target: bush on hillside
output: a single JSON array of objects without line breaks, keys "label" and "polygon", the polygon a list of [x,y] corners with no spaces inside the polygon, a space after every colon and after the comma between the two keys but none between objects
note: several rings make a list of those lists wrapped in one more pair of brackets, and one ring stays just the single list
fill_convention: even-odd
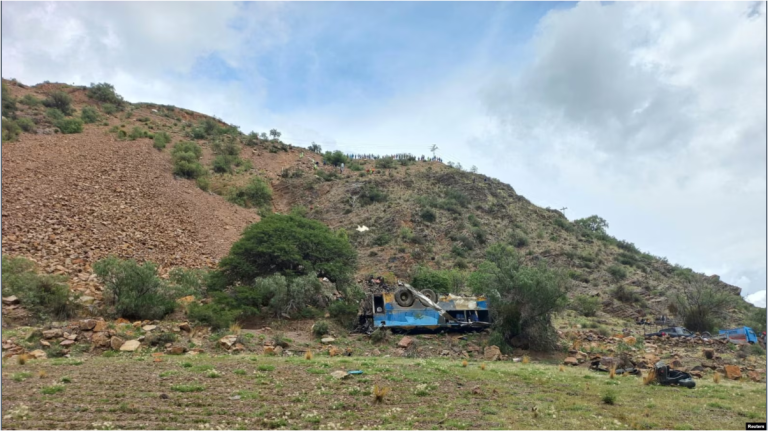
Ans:
[{"label": "bush on hillside", "polygon": [[167,145],[167,144],[171,142],[171,136],[166,132],[158,132],[154,134],[153,141],[153,147],[161,152]]},{"label": "bush on hillside", "polygon": [[270,203],[272,198],[272,190],[267,181],[259,177],[253,177],[246,186],[234,189],[228,197],[229,201],[245,208],[264,207]]},{"label": "bush on hillside", "polygon": [[230,308],[225,305],[215,302],[202,305],[194,302],[188,305],[187,314],[190,319],[203,325],[208,326],[215,330],[225,329],[231,326],[241,315],[241,310]]},{"label": "bush on hillside", "polygon": [[64,134],[71,134],[82,133],[83,129],[83,121],[77,118],[65,118],[60,120],[55,123],[56,127]]},{"label": "bush on hillside", "polygon": [[348,157],[341,152],[337,150],[332,153],[328,150],[323,157],[323,161],[328,164],[335,166],[339,166],[343,163],[345,163],[345,167],[349,162]]},{"label": "bush on hillside", "polygon": [[71,105],[71,98],[68,94],[61,91],[59,91],[51,94],[42,102],[44,106],[57,109],[63,113],[66,116],[72,115],[74,109]]},{"label": "bush on hillside", "polygon": [[36,97],[30,94],[27,94],[19,100],[19,104],[20,103],[30,107],[36,107],[41,105],[42,101]]},{"label": "bush on hillside", "polygon": [[149,137],[149,133],[145,130],[137,126],[135,126],[128,135],[128,139],[133,141],[134,140]]},{"label": "bush on hillside", "polygon": [[100,118],[98,111],[94,107],[90,106],[86,106],[82,108],[81,114],[81,118],[83,122],[88,124],[98,122]]},{"label": "bush on hillside", "polygon": [[478,270],[470,275],[469,284],[475,294],[485,295],[488,299],[494,323],[494,329],[500,332],[507,342],[518,342],[522,345],[539,350],[548,350],[555,347],[557,340],[557,335],[551,323],[552,314],[563,309],[567,302],[566,296],[567,278],[561,271],[549,268],[542,264],[535,267],[524,266],[519,256],[512,247],[496,242],[487,249],[485,261],[480,265]]},{"label": "bush on hillside", "polygon": [[378,169],[391,169],[395,167],[395,160],[391,157],[382,157],[384,158],[377,159],[375,163],[375,167]]},{"label": "bush on hillside", "polygon": [[2,82],[2,113],[5,118],[11,119],[15,118],[16,112],[18,108],[16,104],[17,102],[16,98],[11,95],[10,91],[6,85]]},{"label": "bush on hillside", "polygon": [[436,215],[434,211],[428,208],[424,208],[420,213],[420,218],[426,222],[431,223],[435,221],[436,219]]},{"label": "bush on hillside", "polygon": [[270,214],[257,223],[253,224],[246,228],[241,239],[233,245],[228,255],[219,262],[219,269],[213,279],[219,289],[235,283],[249,284],[258,277],[268,276],[277,273],[289,276],[295,276],[315,273],[335,281],[346,279],[354,270],[356,259],[356,252],[349,242],[337,235],[325,225],[315,220],[289,215]]},{"label": "bush on hillside", "polygon": [[575,310],[576,310],[586,317],[591,317],[595,315],[600,308],[600,303],[599,298],[592,296],[582,295],[578,295],[574,300],[573,305]]},{"label": "bush on hillside", "polygon": [[2,118],[2,142],[8,142],[17,140],[21,132],[21,128],[16,121],[6,118]]},{"label": "bush on hillside", "polygon": [[580,228],[588,232],[600,233],[604,234],[606,230],[609,226],[606,220],[596,215],[591,216],[586,218],[574,220],[573,223]]},{"label": "bush on hillside", "polygon": [[204,297],[206,293],[206,289],[208,272],[202,269],[191,269],[176,267],[169,272],[169,280],[171,287],[173,297],[178,298],[192,295],[198,298]]},{"label": "bush on hillside", "polygon": [[418,266],[415,271],[411,281],[411,285],[418,290],[430,289],[439,294],[452,292],[451,279],[442,271],[429,269],[428,267]]},{"label": "bush on hillside", "polygon": [[55,123],[56,122],[64,119],[65,117],[64,113],[62,113],[59,109],[53,108],[48,108],[46,111],[46,117],[50,120]]},{"label": "bush on hillside", "polygon": [[171,152],[174,163],[174,174],[189,179],[195,179],[204,176],[207,170],[198,161],[202,154],[202,149],[196,143],[183,141],[175,144]]},{"label": "bush on hillside", "polygon": [[634,254],[640,253],[640,251],[633,243],[626,241],[620,240],[622,241],[618,241],[617,246],[621,249],[631,253],[636,253]]},{"label": "bush on hillside", "polygon": [[114,305],[116,314],[121,317],[133,320],[150,320],[161,319],[175,309],[176,303],[164,281],[158,277],[156,266],[149,262],[140,265],[133,260],[122,260],[111,256],[95,263],[93,267],[94,271],[105,286],[105,299],[110,305]]},{"label": "bush on hillside", "polygon": [[766,320],[767,322],[766,308],[754,307],[749,312],[745,323],[750,327],[757,333],[761,333],[766,331]]},{"label": "bush on hillside", "polygon": [[364,186],[360,194],[358,200],[361,206],[367,206],[375,203],[386,202],[388,197],[386,193],[385,193],[374,184],[369,183]]},{"label": "bush on hillside", "polygon": [[329,315],[345,327],[351,330],[356,323],[359,309],[358,305],[349,301],[334,301],[328,308]]},{"label": "bush on hillside", "polygon": [[717,283],[699,276],[692,281],[684,284],[672,298],[673,302],[677,309],[678,313],[683,319],[685,327],[692,331],[712,331],[724,321],[730,308],[737,302],[737,296],[722,288]]},{"label": "bush on hillside", "polygon": [[110,103],[105,103],[101,105],[101,109],[104,113],[108,115],[112,115],[116,113],[120,110],[118,106],[114,104]]},{"label": "bush on hillside", "polygon": [[612,265],[607,269],[608,273],[612,276],[615,281],[620,281],[626,279],[627,275],[627,272],[623,267],[615,265]]},{"label": "bush on hillside", "polygon": [[24,132],[32,132],[35,128],[36,125],[32,119],[27,117],[21,117],[16,120],[16,122],[19,126]]},{"label": "bush on hillside", "polygon": [[[91,83],[86,95],[90,98],[102,103],[102,108],[109,114],[113,113],[123,106],[125,102],[121,96],[115,92],[114,86],[107,83]],[[114,108],[114,112],[107,112],[106,105],[110,105],[110,111]]]},{"label": "bush on hillside", "polygon": [[13,295],[19,298],[21,304],[39,320],[63,320],[73,317],[77,311],[77,304],[70,299],[70,293],[65,277],[59,276],[36,274],[34,263],[24,258],[18,257],[14,258],[2,256],[2,296],[9,296]]}]

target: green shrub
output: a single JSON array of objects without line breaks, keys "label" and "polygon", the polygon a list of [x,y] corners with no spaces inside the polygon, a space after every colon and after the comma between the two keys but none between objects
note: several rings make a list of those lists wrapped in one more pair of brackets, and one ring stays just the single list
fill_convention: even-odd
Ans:
[{"label": "green shrub", "polygon": [[411,281],[411,285],[418,290],[430,289],[437,293],[447,293],[451,291],[451,281],[444,271],[434,270],[419,265],[416,269]]},{"label": "green shrub", "polygon": [[171,137],[168,133],[164,132],[155,133],[153,140],[153,147],[161,152],[167,145],[167,144],[171,142]]},{"label": "green shrub", "polygon": [[90,106],[86,106],[82,108],[81,114],[81,118],[83,122],[88,123],[94,123],[99,121],[100,117],[98,111],[94,107]]},{"label": "green shrub", "polygon": [[607,269],[608,273],[612,276],[615,281],[619,281],[624,280],[627,276],[627,271],[623,268],[619,266],[615,265],[613,265]]},{"label": "green shrub", "polygon": [[496,330],[493,330],[487,340],[487,346],[498,346],[502,354],[507,355],[511,355],[513,351],[511,346],[506,342],[502,333]]},{"label": "green shrub", "polygon": [[190,319],[204,325],[209,326],[213,329],[221,329],[228,328],[241,314],[240,310],[235,309],[231,309],[223,305],[216,303],[203,304],[191,303],[188,308],[187,314]]},{"label": "green shrub", "polygon": [[523,233],[518,231],[514,231],[509,237],[509,243],[517,248],[523,248],[529,244],[529,240],[527,236]]},{"label": "green shrub", "polygon": [[395,167],[395,160],[391,157],[382,157],[384,158],[377,159],[375,163],[375,167],[378,169],[391,169]]},{"label": "green shrub", "polygon": [[623,241],[618,241],[617,246],[621,249],[631,253],[636,253],[634,254],[640,253],[640,252],[633,243],[628,242],[621,240]]},{"label": "green shrub", "polygon": [[431,223],[435,221],[436,219],[436,213],[432,210],[428,208],[424,208],[420,213],[420,218],[426,222]]},{"label": "green shrub", "polygon": [[313,334],[317,337],[321,337],[329,333],[329,328],[328,323],[322,320],[321,320],[319,321],[318,321],[313,325],[312,330]]},{"label": "green shrub", "polygon": [[104,113],[108,115],[112,115],[118,112],[119,110],[118,106],[115,105],[110,103],[105,103],[101,105],[101,109]]},{"label": "green shrub", "polygon": [[392,239],[391,235],[385,232],[383,232],[374,237],[373,241],[373,245],[378,246],[384,246],[388,244]]},{"label": "green shrub", "polygon": [[257,223],[253,224],[246,228],[241,239],[234,243],[228,255],[219,261],[218,284],[228,285],[237,282],[249,285],[255,278],[278,273],[292,276],[316,273],[334,280],[344,279],[353,272],[356,261],[356,252],[347,240],[340,237],[321,222],[291,215],[270,214]]},{"label": "green shrub", "polygon": [[563,217],[558,217],[554,219],[554,224],[560,228],[568,232],[572,232],[574,229],[573,225],[566,219]]},{"label": "green shrub", "polygon": [[574,305],[575,309],[585,316],[590,317],[596,314],[600,307],[600,303],[597,297],[582,295],[578,295],[574,300]]},{"label": "green shrub", "polygon": [[366,184],[363,188],[359,196],[359,201],[362,206],[366,206],[374,203],[381,202],[385,202],[388,198],[386,194],[382,191],[374,184]]},{"label": "green shrub", "polygon": [[272,190],[270,185],[263,179],[259,177],[253,177],[246,186],[240,188],[234,189],[228,197],[229,201],[245,208],[260,207],[264,207],[270,203],[272,198]]},{"label": "green shrub", "polygon": [[353,161],[349,163],[349,168],[351,171],[360,172],[363,170],[363,166],[358,163]]},{"label": "green shrub", "polygon": [[35,272],[34,264],[30,261],[20,257],[13,258],[2,256],[2,296],[16,295],[25,308],[40,320],[48,320],[55,319],[60,320],[72,317],[76,314],[77,308],[76,303],[70,300],[70,293],[65,277],[49,275],[40,275]]},{"label": "green shrub", "polygon": [[11,95],[9,90],[5,83],[2,83],[2,109],[3,117],[10,119],[15,118],[15,114],[18,109],[16,103],[17,102],[16,98]]},{"label": "green shrub", "polygon": [[638,292],[623,285],[619,285],[613,290],[613,294],[616,299],[622,302],[629,303],[638,303],[642,304],[645,302]]},{"label": "green shrub", "polygon": [[193,142],[182,141],[175,144],[171,152],[174,162],[174,174],[185,178],[194,179],[206,175],[206,170],[198,161],[202,154],[202,150],[200,146]]},{"label": "green shrub", "polygon": [[134,126],[128,136],[128,138],[133,141],[134,140],[142,138],[148,137],[148,132],[141,128],[137,126]]},{"label": "green shrub", "polygon": [[36,107],[41,105],[42,101],[33,95],[27,94],[19,100],[19,103],[23,104],[30,107]]},{"label": "green shrub", "polygon": [[346,327],[351,329],[357,319],[358,309],[358,305],[354,303],[345,301],[334,301],[328,308],[330,316]]},{"label": "green shrub", "polygon": [[83,123],[81,119],[75,118],[65,118],[56,122],[56,125],[63,134],[74,134],[81,133],[83,129]]},{"label": "green shrub", "polygon": [[729,316],[729,311],[735,304],[738,297],[719,286],[718,282],[697,275],[693,281],[683,284],[671,299],[674,306],[677,310],[676,314],[683,318],[684,326],[694,332],[708,331],[712,332],[715,328],[720,326]]},{"label": "green shrub", "polygon": [[122,97],[116,93],[114,88],[111,84],[105,83],[92,83],[86,93],[88,97],[103,103],[102,107],[109,105],[117,109],[123,105],[124,101]]},{"label": "green shrub", "polygon": [[371,333],[370,338],[372,343],[379,343],[385,341],[388,337],[388,333],[386,329],[381,328],[377,328]]},{"label": "green shrub", "polygon": [[15,121],[21,129],[25,132],[32,132],[35,128],[35,123],[30,118],[26,117],[22,117]]},{"label": "green shrub", "polygon": [[15,141],[19,136],[21,132],[21,127],[14,120],[3,118],[2,121],[2,141]]},{"label": "green shrub", "polygon": [[615,392],[611,390],[607,390],[603,395],[602,398],[603,403],[611,405],[614,405],[617,399],[617,396]]},{"label": "green shrub", "polygon": [[175,309],[176,303],[164,281],[158,277],[156,266],[148,261],[141,266],[133,260],[122,260],[111,256],[95,263],[93,267],[95,272],[105,286],[105,299],[114,305],[116,313],[122,317],[131,319],[148,320],[161,319]]},{"label": "green shrub", "polygon": [[214,158],[212,164],[212,168],[214,172],[219,173],[227,173],[232,174],[234,171],[233,164],[237,158],[235,155],[235,157],[226,155],[219,155]]},{"label": "green shrub", "polygon": [[68,94],[61,91],[59,91],[51,94],[42,102],[44,106],[57,109],[67,116],[72,115],[74,109],[71,105],[71,98]]},{"label": "green shrub", "polygon": [[204,297],[206,292],[206,287],[208,272],[202,269],[189,269],[177,267],[170,271],[169,276],[169,281],[171,285],[172,297],[177,298],[193,295],[198,298]]},{"label": "green shrub", "polygon": [[46,111],[46,117],[54,123],[63,120],[65,117],[64,113],[58,109],[54,108],[48,108]]},{"label": "green shrub", "polygon": [[326,152],[323,158],[324,162],[333,166],[339,166],[343,163],[345,163],[345,167],[349,162],[348,157],[341,152],[337,150],[332,153],[330,151]]},{"label": "green shrub", "polygon": [[472,233],[476,241],[480,244],[485,244],[487,241],[487,232],[481,228],[476,227],[472,229]]},{"label": "green shrub", "polygon": [[198,176],[196,180],[196,183],[199,188],[204,191],[209,191],[210,187],[210,181],[208,177],[206,176]]}]

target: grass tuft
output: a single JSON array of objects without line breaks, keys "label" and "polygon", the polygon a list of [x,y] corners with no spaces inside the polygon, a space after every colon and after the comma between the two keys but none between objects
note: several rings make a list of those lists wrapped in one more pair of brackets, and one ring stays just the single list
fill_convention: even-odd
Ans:
[{"label": "grass tuft", "polygon": [[381,387],[377,385],[375,385],[373,391],[374,398],[374,402],[379,403],[383,402],[385,396],[390,392],[390,388],[388,387]]},{"label": "grass tuft", "polygon": [[713,376],[713,379],[714,383],[719,384],[720,382],[721,376],[719,372],[715,372]]},{"label": "grass tuft", "polygon": [[305,356],[304,356],[306,360],[311,360],[313,359],[313,355],[312,351],[308,349],[305,354]]},{"label": "grass tuft", "polygon": [[468,362],[467,360],[463,360],[461,365],[463,366],[461,367],[466,367],[468,366]]},{"label": "grass tuft", "polygon": [[643,384],[645,385],[649,385],[655,381],[656,379],[656,373],[655,369],[652,369],[648,371],[648,373],[643,376]]},{"label": "grass tuft", "polygon": [[522,363],[525,364],[531,363],[530,362],[530,358],[526,355],[524,355],[522,359]]}]

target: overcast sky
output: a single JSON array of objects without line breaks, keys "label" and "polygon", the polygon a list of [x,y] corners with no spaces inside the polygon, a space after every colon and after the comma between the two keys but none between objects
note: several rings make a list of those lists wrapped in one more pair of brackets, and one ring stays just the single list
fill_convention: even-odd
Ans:
[{"label": "overcast sky", "polygon": [[764,307],[766,300],[766,20],[764,3],[167,3],[2,3],[2,75],[31,85],[44,81],[75,83],[110,82],[127,100],[171,104],[217,116],[247,132],[280,129],[286,141],[305,146],[316,140],[324,149],[378,153],[409,152],[426,155],[428,146],[437,144],[442,157],[507,182],[537,205],[563,209],[570,219],[597,214],[609,221],[609,233],[646,251],[741,287],[749,301]]}]

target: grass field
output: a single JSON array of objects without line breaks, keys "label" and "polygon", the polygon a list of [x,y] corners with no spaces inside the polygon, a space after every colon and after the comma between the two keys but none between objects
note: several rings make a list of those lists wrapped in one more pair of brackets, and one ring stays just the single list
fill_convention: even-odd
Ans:
[{"label": "grass field", "polygon": [[[9,362],[3,365],[2,412],[5,429],[278,429],[705,429],[744,429],[745,423],[766,421],[766,385],[746,381],[713,383],[711,378],[698,380],[696,390],[643,385],[639,377],[610,377],[581,368],[567,368],[562,372],[554,365],[493,362],[482,371],[480,362],[470,362],[466,368],[459,361],[388,358],[285,358],[257,356],[224,356],[164,357],[156,363],[151,356],[126,356],[31,361],[24,365]],[[365,373],[338,381],[329,374],[336,370],[361,370]],[[372,393],[374,385],[391,389],[381,403],[375,403]]]}]

